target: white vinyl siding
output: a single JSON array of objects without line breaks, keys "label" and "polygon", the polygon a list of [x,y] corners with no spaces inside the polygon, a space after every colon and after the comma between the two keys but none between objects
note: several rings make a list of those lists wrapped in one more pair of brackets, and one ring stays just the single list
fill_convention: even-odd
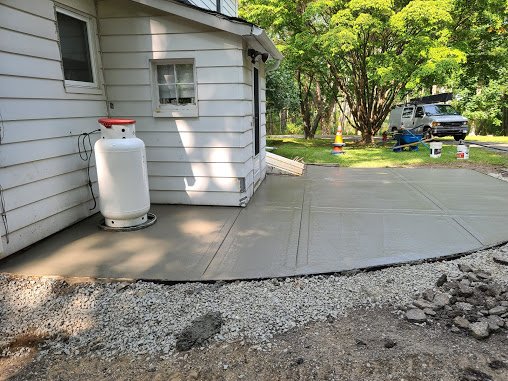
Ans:
[{"label": "white vinyl siding", "polygon": [[[97,118],[107,115],[105,96],[102,90],[97,94],[71,94],[65,91],[55,16],[55,4],[49,0],[30,1],[26,0],[4,0],[0,5],[0,63],[0,110],[2,117],[2,141],[0,147],[0,184],[3,188],[9,226],[9,244],[7,244],[3,225],[0,224],[3,250],[0,257],[13,253],[98,211],[90,212],[91,198],[87,184],[86,163],[79,158],[77,146],[77,136],[83,132],[88,132],[97,128]],[[94,1],[62,0],[59,4],[87,15],[93,19],[95,15]],[[95,175],[92,169],[92,181],[97,192]],[[96,62],[100,69],[100,59]]]},{"label": "white vinyl siding", "polygon": [[[138,136],[146,142],[151,199],[152,203],[171,203],[213,205],[240,205],[253,195],[254,187],[264,175],[265,118],[264,73],[260,66],[261,150],[255,172],[252,120],[252,66],[245,56],[245,47],[241,37],[186,20],[127,0],[59,0],[58,6],[75,11],[96,23],[101,36],[94,35],[98,92],[72,93],[65,89],[55,16],[55,3],[51,0],[1,0],[0,10],[0,109],[2,120],[2,140],[0,146],[0,184],[3,188],[9,224],[10,242],[6,243],[5,232],[0,224],[0,258],[13,253],[98,211],[89,211],[92,203],[87,183],[86,162],[79,159],[77,137],[98,128],[97,119],[106,116],[135,118]],[[194,61],[199,118],[153,118],[150,67],[151,60],[172,60],[177,59]],[[97,196],[97,181],[92,159],[91,179]],[[233,4],[236,13],[236,2],[223,0],[222,5]],[[247,190],[240,191],[244,179]]]},{"label": "white vinyl siding", "polygon": [[[247,201],[253,194],[252,95],[251,83],[245,81],[251,70],[245,66],[243,44],[241,37],[170,15],[163,16],[155,10],[151,15],[145,7],[135,7],[119,0],[99,2],[98,9],[103,64],[108,101],[114,107],[109,110],[112,117],[126,117],[135,119],[137,134],[146,144],[151,201],[155,203],[225,205],[239,206],[245,196]],[[153,118],[151,65],[154,60],[190,60],[194,63],[199,117]],[[246,192],[240,193],[240,178],[245,178]],[[120,15],[115,9],[121,9]]]}]

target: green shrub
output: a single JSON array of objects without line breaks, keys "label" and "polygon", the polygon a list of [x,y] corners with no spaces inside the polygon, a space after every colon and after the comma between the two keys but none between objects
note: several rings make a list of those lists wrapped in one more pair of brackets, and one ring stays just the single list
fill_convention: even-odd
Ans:
[{"label": "green shrub", "polygon": [[295,124],[295,123],[288,122],[286,128],[286,134],[291,135],[301,135],[304,133],[303,126]]}]

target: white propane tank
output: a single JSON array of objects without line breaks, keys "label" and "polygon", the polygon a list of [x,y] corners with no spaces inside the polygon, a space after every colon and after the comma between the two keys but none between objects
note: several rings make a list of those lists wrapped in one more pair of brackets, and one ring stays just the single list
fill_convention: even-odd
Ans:
[{"label": "white propane tank", "polygon": [[100,198],[100,210],[105,219],[105,226],[113,228],[123,228],[137,226],[147,222],[147,214],[150,208],[149,190],[145,146],[143,142],[135,136],[135,120],[102,118],[98,120],[101,125],[101,138],[94,145]]},{"label": "white propane tank", "polygon": [[469,159],[469,147],[461,140],[458,145],[457,147],[457,151],[456,158],[461,160],[465,160]]}]

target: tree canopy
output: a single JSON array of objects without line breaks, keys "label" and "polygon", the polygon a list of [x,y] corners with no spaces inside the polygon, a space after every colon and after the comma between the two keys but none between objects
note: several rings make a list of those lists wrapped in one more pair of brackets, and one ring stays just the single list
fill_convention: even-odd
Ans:
[{"label": "tree canopy", "polygon": [[508,2],[504,0],[490,0],[486,1],[472,0],[456,0],[452,14],[454,18],[454,25],[451,39],[451,43],[466,54],[467,60],[453,78],[450,83],[461,97],[457,105],[465,115],[473,121],[476,133],[508,135],[508,79],[508,25]]},{"label": "tree canopy", "polygon": [[[381,127],[393,104],[412,92],[424,92],[433,85],[446,85],[471,89],[483,78],[490,78],[506,64],[506,0],[260,0],[241,1],[241,15],[266,29],[278,45],[286,60],[286,68],[293,70],[293,80],[297,83],[301,114],[304,121],[306,136],[312,137],[316,126],[328,113],[332,104],[349,109],[349,123],[362,133],[364,143],[370,143]],[[486,65],[481,64],[484,58],[490,59]]]}]

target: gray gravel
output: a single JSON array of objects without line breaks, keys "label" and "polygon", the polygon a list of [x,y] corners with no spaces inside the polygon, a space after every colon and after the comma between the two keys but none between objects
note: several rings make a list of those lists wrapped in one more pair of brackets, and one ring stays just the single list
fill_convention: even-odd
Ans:
[{"label": "gray gravel", "polygon": [[[193,283],[163,285],[144,282],[130,283],[81,283],[70,286],[63,280],[48,278],[20,278],[0,273],[0,352],[2,343],[8,343],[20,334],[29,333],[51,339],[46,340],[39,355],[44,356],[47,352],[75,356],[86,351],[102,358],[112,358],[121,353],[163,358],[174,355],[176,338],[192,321],[208,313],[220,313],[223,322],[219,332],[211,340],[228,342],[242,340],[263,350],[270,347],[269,341],[275,334],[316,321],[322,321],[346,314],[355,308],[376,308],[387,305],[400,306],[409,304],[417,294],[434,287],[437,280],[444,272],[453,277],[460,275],[458,264],[466,264],[474,268],[489,271],[495,281],[508,285],[508,266],[493,261],[493,256],[508,254],[508,245],[498,248],[475,253],[457,260],[391,268],[348,276],[329,275],[258,281],[207,284]],[[13,349],[3,348],[4,355],[19,353]]]}]

